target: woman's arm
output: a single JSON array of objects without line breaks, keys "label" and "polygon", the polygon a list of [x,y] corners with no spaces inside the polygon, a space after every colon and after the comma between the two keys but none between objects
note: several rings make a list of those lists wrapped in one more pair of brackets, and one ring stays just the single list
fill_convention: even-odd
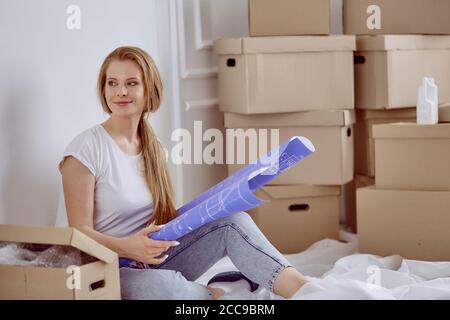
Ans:
[{"label": "woman's arm", "polygon": [[132,236],[121,238],[110,236],[94,230],[93,223],[95,182],[95,178],[92,174],[80,161],[70,156],[65,159],[61,169],[65,201],[69,226],[76,228],[96,241],[116,252],[119,256],[133,259],[151,264],[161,263],[164,259],[154,259],[171,246],[176,245],[176,241],[158,241],[149,239],[147,235],[158,230],[162,227],[153,225],[143,229]]}]

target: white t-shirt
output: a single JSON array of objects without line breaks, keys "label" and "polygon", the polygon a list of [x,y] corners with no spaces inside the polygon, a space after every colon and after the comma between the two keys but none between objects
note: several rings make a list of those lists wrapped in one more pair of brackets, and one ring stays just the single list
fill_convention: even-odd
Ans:
[{"label": "white t-shirt", "polygon": [[144,177],[143,160],[142,153],[135,156],[125,154],[102,125],[100,124],[82,132],[71,141],[63,153],[63,159],[59,164],[59,170],[66,156],[73,156],[86,166],[95,178],[94,211],[94,229],[105,234],[117,237],[128,236],[146,226],[153,212],[152,197]]}]

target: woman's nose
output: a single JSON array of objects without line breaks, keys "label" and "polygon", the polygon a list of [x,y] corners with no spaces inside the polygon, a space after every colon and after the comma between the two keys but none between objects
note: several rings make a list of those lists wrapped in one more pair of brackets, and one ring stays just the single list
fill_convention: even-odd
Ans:
[{"label": "woman's nose", "polygon": [[118,96],[126,96],[127,94],[127,89],[125,85],[123,85],[119,87],[117,93]]}]

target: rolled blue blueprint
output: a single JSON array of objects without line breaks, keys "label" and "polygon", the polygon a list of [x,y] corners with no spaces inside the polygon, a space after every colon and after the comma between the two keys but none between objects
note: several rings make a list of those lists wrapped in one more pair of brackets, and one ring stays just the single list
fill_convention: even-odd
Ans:
[{"label": "rolled blue blueprint", "polygon": [[[232,175],[206,191],[196,198],[178,209],[176,218],[165,224],[163,228],[157,232],[150,234],[149,238],[156,240],[175,240],[200,227],[207,223],[227,216],[235,213],[252,209],[266,202],[256,197],[253,193],[258,189],[313,153],[315,149],[311,141],[305,137],[295,136],[274,149],[266,155],[240,169]],[[121,258],[119,264],[121,268],[133,261],[129,259]]]}]

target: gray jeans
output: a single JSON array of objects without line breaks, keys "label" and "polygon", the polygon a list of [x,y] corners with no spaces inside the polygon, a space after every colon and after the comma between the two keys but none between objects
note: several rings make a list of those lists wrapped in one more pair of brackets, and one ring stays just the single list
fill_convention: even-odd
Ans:
[{"label": "gray jeans", "polygon": [[285,257],[269,242],[246,212],[240,212],[207,224],[178,239],[181,244],[171,248],[166,252],[169,256],[164,262],[158,265],[150,265],[148,269],[139,269],[126,267],[120,268],[120,277],[122,298],[131,300],[140,299],[191,299],[195,300],[202,299],[211,299],[209,292],[204,285],[194,282],[221,258],[228,256],[236,267],[248,278],[273,292],[273,282],[280,271],[291,265]]}]

